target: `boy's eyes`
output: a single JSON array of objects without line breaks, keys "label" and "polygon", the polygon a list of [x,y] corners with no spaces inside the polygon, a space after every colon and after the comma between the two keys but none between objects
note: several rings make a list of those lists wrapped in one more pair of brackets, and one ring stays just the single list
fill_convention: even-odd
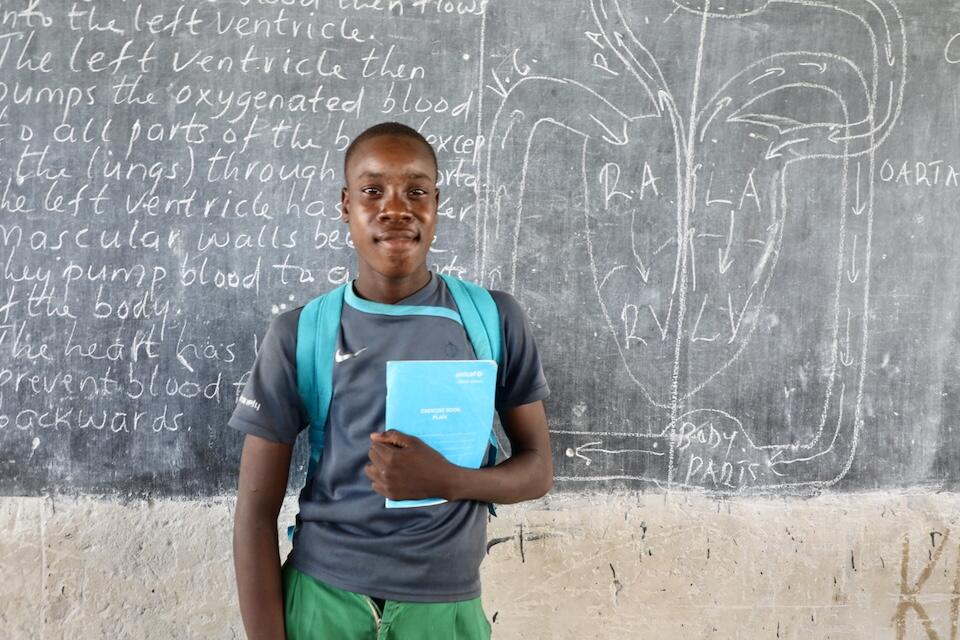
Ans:
[{"label": "boy's eyes", "polygon": [[[382,195],[382,189],[375,187],[361,187],[361,192],[365,194],[375,196]],[[420,188],[413,188],[407,191],[409,196],[417,197],[427,195],[427,190]]]}]

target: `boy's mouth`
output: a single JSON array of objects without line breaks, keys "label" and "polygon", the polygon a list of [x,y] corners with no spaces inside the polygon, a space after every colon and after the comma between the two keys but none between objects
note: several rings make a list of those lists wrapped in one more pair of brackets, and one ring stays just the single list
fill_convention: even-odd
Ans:
[{"label": "boy's mouth", "polygon": [[402,248],[416,243],[419,239],[419,234],[411,230],[397,230],[395,231],[388,231],[383,233],[376,237],[375,242],[378,244],[383,245],[389,248]]}]

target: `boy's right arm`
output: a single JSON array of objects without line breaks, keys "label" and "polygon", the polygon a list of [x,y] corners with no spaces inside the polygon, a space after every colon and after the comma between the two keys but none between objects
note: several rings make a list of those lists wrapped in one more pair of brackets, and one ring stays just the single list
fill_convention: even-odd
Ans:
[{"label": "boy's right arm", "polygon": [[285,494],[293,446],[246,434],[241,456],[233,537],[234,560],[242,620],[249,640],[267,639],[274,640],[285,638],[284,611],[277,527],[278,516]]}]

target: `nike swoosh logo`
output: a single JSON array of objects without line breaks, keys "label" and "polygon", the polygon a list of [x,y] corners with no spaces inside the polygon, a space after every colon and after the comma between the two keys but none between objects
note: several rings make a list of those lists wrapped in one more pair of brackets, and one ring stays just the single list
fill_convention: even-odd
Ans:
[{"label": "nike swoosh logo", "polygon": [[335,359],[336,363],[340,363],[350,359],[358,355],[367,349],[367,346],[353,353],[341,353],[338,347],[335,355]]}]

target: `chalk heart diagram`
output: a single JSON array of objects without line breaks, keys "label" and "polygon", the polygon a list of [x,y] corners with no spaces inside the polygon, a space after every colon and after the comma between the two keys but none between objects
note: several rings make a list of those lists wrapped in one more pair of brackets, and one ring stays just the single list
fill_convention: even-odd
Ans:
[{"label": "chalk heart diagram", "polygon": [[[491,124],[478,237],[481,273],[485,283],[516,291],[518,272],[525,274],[543,217],[530,196],[549,169],[532,154],[548,138],[562,134],[581,141],[579,174],[562,180],[577,182],[571,208],[555,215],[574,215],[588,258],[598,307],[646,413],[655,412],[662,426],[643,434],[579,432],[585,445],[567,450],[566,479],[630,479],[723,491],[815,491],[836,484],[849,470],[865,423],[864,380],[868,337],[871,238],[874,215],[874,154],[899,120],[906,77],[906,39],[901,12],[891,0],[645,0],[591,0],[593,65],[600,72],[626,78],[638,97],[623,104],[574,79],[525,73],[511,81]],[[734,26],[747,33],[779,28],[789,24],[788,43],[802,40],[805,29],[814,45],[752,55],[749,44],[730,51],[741,65],[706,55],[708,44]],[[664,46],[663,20],[629,18],[657,8],[696,42],[686,61],[654,51],[676,46],[676,39]],[[602,456],[648,456],[634,471],[606,477],[590,476],[590,460]],[[705,67],[712,59],[729,77]],[[844,38],[817,33],[829,28]]]}]

